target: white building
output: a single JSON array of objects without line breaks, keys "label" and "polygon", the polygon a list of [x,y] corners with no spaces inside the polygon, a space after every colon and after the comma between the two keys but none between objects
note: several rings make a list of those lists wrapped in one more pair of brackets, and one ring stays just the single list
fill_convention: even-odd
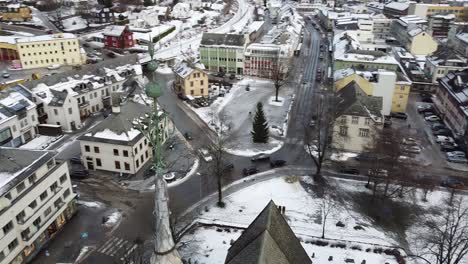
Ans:
[{"label": "white building", "polygon": [[[135,128],[134,121],[143,118],[152,111],[149,106],[130,101],[125,103],[121,106],[118,104],[112,107],[112,114],[103,121],[93,128],[87,133],[79,137],[80,143],[82,161],[86,168],[90,170],[102,170],[121,173],[135,174],[150,160],[153,154],[149,142],[143,134]],[[172,124],[167,117],[163,117],[162,111],[160,115],[166,129],[163,134],[164,142],[173,131]]]},{"label": "white building", "polygon": [[15,263],[27,263],[47,244],[73,215],[76,210],[75,200],[76,195],[73,191],[69,175],[69,169],[66,162],[55,161],[53,153],[44,151],[36,151],[8,148],[0,148],[0,173],[2,180],[0,184],[0,224],[2,228],[0,232],[0,264]]},{"label": "white building", "polygon": [[191,14],[191,10],[190,5],[191,4],[178,2],[173,8],[171,13],[174,18],[178,19],[182,19],[189,18]]},{"label": "white building", "polygon": [[147,28],[152,27],[159,25],[159,21],[158,14],[157,10],[154,10],[150,8],[146,9],[143,9],[138,12],[134,11],[129,12],[128,17],[129,20],[131,25],[135,27],[143,28]]},{"label": "white building", "polygon": [[392,35],[390,32],[391,25],[392,23],[392,19],[387,18],[385,15],[381,14],[377,14],[372,17],[373,23],[373,29],[374,39],[379,39],[384,40],[390,37],[392,37]]},{"label": "white building", "polygon": [[36,105],[27,97],[30,97],[26,90],[19,86],[15,86],[4,90],[0,92],[0,146],[17,147],[33,139],[37,133],[38,115],[36,109]]},{"label": "white building", "polygon": [[288,66],[286,63],[287,57],[287,52],[284,48],[284,46],[273,44],[269,44],[253,43],[247,47],[245,52],[244,69],[244,75],[247,75],[261,77],[266,77],[268,78],[277,71],[276,67],[284,67],[281,69],[284,73],[287,72]]},{"label": "white building", "polygon": [[451,50],[445,49],[427,57],[426,56],[425,71],[431,78],[433,83],[437,83],[438,80],[446,75],[450,72],[454,72],[468,68],[468,62],[467,58]]},{"label": "white building", "polygon": [[[62,77],[59,73],[49,81],[38,81],[26,84],[33,95],[33,101],[41,106],[38,110],[38,112],[48,115],[44,123],[58,125],[62,126],[62,130],[71,131],[81,128],[85,119],[92,114],[100,111],[105,108],[110,106],[110,97],[113,92],[121,91],[124,88],[128,87],[124,84],[133,85],[132,81],[140,82],[143,79],[141,65],[126,64],[112,68],[93,68],[93,71],[84,70],[81,75],[75,72],[73,76],[68,76],[66,72]],[[99,66],[101,64],[94,64]]]}]

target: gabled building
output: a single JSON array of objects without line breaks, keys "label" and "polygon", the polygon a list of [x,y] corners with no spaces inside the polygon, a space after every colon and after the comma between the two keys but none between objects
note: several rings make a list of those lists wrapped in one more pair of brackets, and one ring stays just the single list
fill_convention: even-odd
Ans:
[{"label": "gabled building", "polygon": [[209,92],[208,89],[208,76],[203,70],[201,66],[194,63],[190,63],[186,61],[184,61],[177,65],[173,69],[175,74],[174,87],[178,95],[197,97],[200,96],[207,97]]},{"label": "gabled building", "polygon": [[368,96],[360,87],[357,82],[353,81],[337,92],[338,97],[337,110],[337,117],[334,124],[332,144],[334,148],[357,153],[364,151],[369,146],[377,132],[383,128],[382,101],[382,97]]},{"label": "gabled building", "polygon": [[393,22],[391,28],[391,33],[395,36],[396,40],[410,52],[414,55],[427,55],[431,54],[437,50],[438,44],[433,38],[425,29],[428,23],[427,21],[417,16],[409,16],[401,17]]},{"label": "gabled building", "polygon": [[21,149],[0,147],[0,174],[2,178],[0,185],[0,209],[2,213],[0,217],[1,236],[0,247],[1,263],[29,263],[58,233],[72,217],[76,211],[76,194],[73,190],[70,178],[67,162],[55,160],[53,152],[25,150]]},{"label": "gabled building", "polygon": [[0,91],[0,146],[13,147],[17,147],[33,139],[37,133],[38,117],[36,106],[32,101],[31,95],[29,94],[27,90],[19,86],[16,86]]},{"label": "gabled building", "polygon": [[220,72],[238,74],[243,74],[244,64],[244,51],[248,41],[245,35],[237,34],[207,33],[204,33],[200,45],[200,56],[201,62],[207,70],[215,72]]},{"label": "gabled building", "polygon": [[114,23],[115,21],[115,15],[114,11],[110,8],[101,8],[103,9],[98,9],[92,10],[91,15],[92,17],[91,22],[97,24],[103,24]]},{"label": "gabled building", "polygon": [[432,55],[426,58],[425,71],[431,79],[433,83],[437,83],[438,80],[443,77],[450,72],[454,72],[468,68],[468,59],[460,54],[444,47]]},{"label": "gabled building", "polygon": [[[148,106],[131,101],[120,103],[118,97],[113,97],[115,102],[113,103],[111,115],[103,121],[78,138],[80,143],[82,161],[86,168],[90,170],[102,170],[120,173],[136,174],[152,158],[152,147],[146,137],[136,128],[135,123],[142,119],[151,112],[152,108]],[[163,143],[172,132],[173,128],[167,116],[161,111],[160,115],[166,129],[163,133]]]},{"label": "gabled building", "polygon": [[301,244],[299,240],[291,229],[286,220],[274,202],[270,201],[269,203],[235,242],[232,245],[229,249],[225,260],[225,264],[282,264],[311,264],[312,262]]},{"label": "gabled building", "polygon": [[408,15],[408,11],[409,5],[407,2],[398,2],[394,1],[385,5],[383,9],[383,13],[386,17],[391,18],[397,18]]},{"label": "gabled building", "polygon": [[111,48],[118,49],[125,49],[133,47],[135,44],[133,38],[133,34],[134,33],[129,30],[128,26],[119,26],[113,25],[115,26],[111,26],[107,27],[103,33],[105,40],[105,47],[108,48],[113,49]]},{"label": "gabled building", "polygon": [[444,121],[450,126],[457,137],[468,137],[468,69],[460,71],[450,72],[444,77],[439,80],[439,85],[436,91],[437,99],[435,101],[435,105],[441,114]]}]

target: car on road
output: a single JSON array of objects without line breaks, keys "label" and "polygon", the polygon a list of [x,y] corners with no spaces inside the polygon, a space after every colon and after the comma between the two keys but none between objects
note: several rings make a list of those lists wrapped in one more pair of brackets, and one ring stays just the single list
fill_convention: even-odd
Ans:
[{"label": "car on road", "polygon": [[418,146],[411,146],[404,148],[404,151],[409,153],[418,154],[421,152],[421,148]]},{"label": "car on road", "polygon": [[388,175],[388,171],[385,169],[370,169],[368,170],[368,174],[369,176],[382,177],[387,177]]},{"label": "car on road", "polygon": [[358,169],[354,167],[346,166],[344,166],[340,168],[340,172],[343,173],[348,174],[359,175],[360,173],[359,169]]},{"label": "car on road", "polygon": [[243,174],[244,176],[248,176],[254,174],[256,174],[258,171],[257,167],[252,166],[254,167],[244,168],[243,170]]},{"label": "car on road", "polygon": [[406,113],[402,112],[392,112],[391,115],[392,119],[393,118],[403,119],[406,120],[408,116],[407,115]]},{"label": "car on road", "polygon": [[75,156],[71,158],[70,161],[72,164],[82,164],[80,156]]},{"label": "car on road", "polygon": [[200,148],[198,151],[201,157],[207,162],[211,162],[213,159],[208,150],[204,148]]},{"label": "car on road", "polygon": [[82,179],[89,177],[89,171],[85,169],[72,169],[70,172],[70,176],[71,178]]},{"label": "car on road", "polygon": [[314,120],[310,120],[309,125],[309,127],[314,127],[316,123],[316,121]]},{"label": "car on road", "polygon": [[468,160],[464,157],[447,157],[447,159],[449,162],[458,163],[464,163],[462,164],[468,163]]},{"label": "car on road", "polygon": [[453,138],[452,137],[444,136],[436,136],[435,141],[438,143],[445,143],[443,142],[453,143],[455,142]]},{"label": "car on road", "polygon": [[10,74],[8,72],[4,71],[2,75],[3,78],[9,78],[10,76]]},{"label": "car on road", "polygon": [[184,136],[187,140],[192,140],[193,138],[191,134],[192,133],[186,132],[185,131]]},{"label": "car on road", "polygon": [[268,160],[270,159],[270,155],[263,153],[261,153],[256,155],[252,157],[251,156],[251,161],[253,162],[257,161]]},{"label": "car on road", "polygon": [[176,177],[175,176],[175,172],[171,172],[164,174],[163,177],[164,180],[169,183],[170,182],[174,181]]},{"label": "car on road", "polygon": [[433,135],[438,136],[451,136],[452,134],[452,132],[450,130],[446,129],[441,129],[433,131]]},{"label": "car on road", "polygon": [[430,116],[425,117],[425,120],[431,122],[436,122],[441,120],[438,116],[432,115]]},{"label": "car on road", "polygon": [[47,69],[51,70],[55,70],[60,68],[62,66],[59,64],[54,64],[52,65],[47,67]]},{"label": "car on road", "polygon": [[277,159],[279,160],[273,160],[270,162],[270,166],[273,168],[277,167],[281,167],[285,165],[287,163],[285,162],[287,161],[283,160]]},{"label": "car on road", "polygon": [[108,52],[106,55],[111,58],[116,58],[117,57],[116,53],[112,52]]},{"label": "car on road", "polygon": [[464,183],[461,181],[457,179],[453,178],[449,178],[444,180],[439,184],[443,187],[451,188],[456,189],[462,189],[464,187]]}]

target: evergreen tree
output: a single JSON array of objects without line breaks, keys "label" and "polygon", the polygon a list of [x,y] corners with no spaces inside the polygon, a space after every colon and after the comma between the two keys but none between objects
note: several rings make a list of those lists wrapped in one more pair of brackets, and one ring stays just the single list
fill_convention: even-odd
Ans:
[{"label": "evergreen tree", "polygon": [[253,123],[253,131],[251,132],[253,141],[255,143],[267,143],[269,138],[268,122],[267,121],[265,115],[263,111],[263,106],[261,102],[257,103],[257,108]]}]

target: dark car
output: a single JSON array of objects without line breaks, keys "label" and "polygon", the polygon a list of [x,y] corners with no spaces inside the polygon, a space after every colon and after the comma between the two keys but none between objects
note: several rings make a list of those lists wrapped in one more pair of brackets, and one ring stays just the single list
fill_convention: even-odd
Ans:
[{"label": "dark car", "polygon": [[80,179],[87,178],[89,175],[89,171],[85,169],[72,169],[70,172],[70,177],[73,178]]},{"label": "dark car", "polygon": [[113,52],[109,52],[108,51],[107,56],[111,58],[116,58],[117,55]]},{"label": "dark car", "polygon": [[185,132],[184,135],[184,137],[188,140],[192,140],[193,138],[189,132]]},{"label": "dark car", "polygon": [[397,118],[406,120],[407,118],[407,114],[402,112],[392,112],[391,115],[392,118]]},{"label": "dark car", "polygon": [[426,97],[422,99],[422,102],[429,103],[433,103],[433,101],[431,97]]},{"label": "dark car", "polygon": [[445,180],[444,179],[441,183],[441,186],[444,187],[456,189],[460,189],[464,187],[464,183],[459,180],[453,178],[449,178]]},{"label": "dark car", "polygon": [[432,96],[432,94],[428,93],[426,93],[422,92],[421,94],[420,92],[420,96],[422,99],[427,98],[431,98]]},{"label": "dark car", "polygon": [[248,168],[244,168],[243,170],[243,174],[244,176],[248,176],[254,174],[256,174],[258,171],[259,170],[255,167],[250,167]]},{"label": "dark car", "polygon": [[360,174],[360,172],[357,168],[353,167],[342,167],[340,170],[341,173],[349,174],[358,175]]},{"label": "dark car", "polygon": [[441,129],[433,131],[433,135],[438,136],[452,136],[452,134],[450,130],[446,129]]},{"label": "dark car", "polygon": [[224,171],[230,171],[234,169],[234,164],[230,163],[228,164],[224,167]]},{"label": "dark car", "polygon": [[72,164],[81,164],[81,158],[79,156],[75,156],[71,158],[70,161]]},{"label": "dark car", "polygon": [[358,155],[355,158],[356,160],[361,161],[373,161],[377,159],[376,156],[370,153],[362,153]]},{"label": "dark car", "polygon": [[236,74],[231,74],[229,77],[229,79],[234,80],[236,76],[234,75]]},{"label": "dark car", "polygon": [[392,123],[391,118],[389,118],[385,117],[384,122],[384,127],[388,128],[386,127],[391,127]]},{"label": "dark car", "polygon": [[251,156],[251,161],[255,162],[256,161],[269,160],[270,158],[270,156],[269,155],[264,153],[261,153],[256,155],[252,157]]},{"label": "dark car", "polygon": [[273,160],[270,162],[270,166],[273,168],[277,167],[281,167],[285,165],[286,163],[286,161],[284,160]]},{"label": "dark car", "polygon": [[181,93],[180,93],[176,96],[178,96],[178,98],[184,101],[188,101],[188,97],[184,95]]},{"label": "dark car", "polygon": [[441,144],[441,151],[446,152],[448,152],[457,151],[461,149],[457,146],[452,144]]},{"label": "dark car", "polygon": [[435,123],[431,125],[431,129],[434,131],[442,129],[447,129],[447,127],[443,124],[439,123]]}]

